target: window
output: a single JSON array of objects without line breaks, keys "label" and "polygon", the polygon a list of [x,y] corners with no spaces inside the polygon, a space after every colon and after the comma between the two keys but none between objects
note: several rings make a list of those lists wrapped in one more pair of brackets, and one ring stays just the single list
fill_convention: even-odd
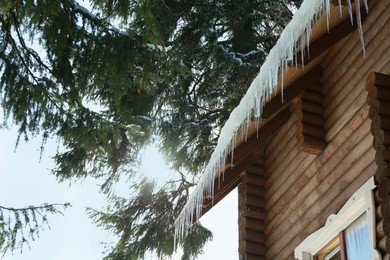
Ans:
[{"label": "window", "polygon": [[336,260],[340,259],[357,260],[381,260],[381,255],[376,249],[376,242],[375,232],[376,228],[374,199],[373,194],[373,190],[375,187],[374,179],[372,178],[359,188],[337,214],[329,216],[324,227],[318,230],[306,238],[295,250],[295,257],[300,260]]}]

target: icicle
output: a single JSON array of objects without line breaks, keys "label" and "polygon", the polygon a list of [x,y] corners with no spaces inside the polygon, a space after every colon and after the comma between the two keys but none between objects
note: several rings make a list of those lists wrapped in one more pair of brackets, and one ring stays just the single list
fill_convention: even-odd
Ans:
[{"label": "icicle", "polygon": [[342,17],[342,5],[341,0],[338,0],[340,15],[341,19]]},{"label": "icicle", "polygon": [[368,13],[369,12],[368,7],[368,5],[367,0],[364,0],[364,4],[366,12]]},{"label": "icicle", "polygon": [[329,22],[330,18],[329,20],[330,16],[330,0],[325,0],[326,10],[326,16],[327,20],[326,18],[327,24],[327,31],[329,34]]},{"label": "icicle", "polygon": [[356,14],[358,29],[360,42],[362,47],[363,52],[363,56],[365,59],[365,46],[364,42],[363,33],[361,17],[360,0],[355,0],[356,10]]},{"label": "icicle", "polygon": [[351,0],[348,0],[348,9],[351,22],[352,26],[354,22],[353,23],[353,18],[352,5]]}]

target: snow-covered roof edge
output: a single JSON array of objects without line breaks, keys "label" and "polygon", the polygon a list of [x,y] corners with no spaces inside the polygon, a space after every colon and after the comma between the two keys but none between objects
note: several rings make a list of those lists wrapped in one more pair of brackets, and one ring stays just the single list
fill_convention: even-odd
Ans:
[{"label": "snow-covered roof edge", "polygon": [[[192,223],[200,218],[202,213],[202,206],[204,197],[213,197],[215,176],[223,171],[227,155],[233,150],[236,143],[236,138],[241,133],[246,133],[250,119],[253,114],[257,117],[261,116],[265,102],[270,99],[277,89],[279,79],[283,87],[283,76],[288,64],[293,61],[296,50],[300,50],[303,58],[305,49],[309,50],[309,41],[313,24],[317,21],[320,15],[325,11],[329,27],[329,23],[331,0],[305,0],[295,14],[290,22],[283,31],[279,39],[268,55],[258,74],[251,84],[245,95],[238,106],[234,109],[226,123],[222,129],[217,145],[208,164],[205,168],[201,178],[196,187],[190,195],[188,200],[182,211],[175,222],[175,239],[181,239],[184,233]],[[364,51],[360,10],[360,0],[355,0],[357,23],[363,50]],[[353,0],[348,0],[349,15],[353,24],[352,3]],[[364,0],[364,4],[368,12],[368,0]],[[338,0],[340,7],[340,15],[341,13],[341,0]]]}]

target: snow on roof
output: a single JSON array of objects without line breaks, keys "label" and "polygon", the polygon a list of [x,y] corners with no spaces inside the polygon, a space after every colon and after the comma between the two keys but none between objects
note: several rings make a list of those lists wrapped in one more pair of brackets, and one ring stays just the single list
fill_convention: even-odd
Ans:
[{"label": "snow on roof", "polygon": [[[277,90],[278,80],[283,87],[283,76],[289,62],[294,62],[294,54],[299,50],[303,58],[305,47],[309,50],[309,43],[312,27],[324,11],[329,25],[330,10],[331,0],[305,0],[295,14],[289,24],[285,28],[276,44],[271,50],[260,70],[258,74],[251,84],[245,95],[238,106],[232,112],[228,120],[222,129],[217,145],[196,187],[190,195],[188,200],[182,211],[175,222],[175,238],[181,239],[193,222],[199,219],[202,213],[202,209],[203,199],[207,197],[213,198],[214,186],[215,177],[224,170],[226,157],[234,149],[236,142],[236,137],[242,134],[246,134],[251,116],[260,117],[265,103],[268,101]],[[364,47],[360,14],[360,0],[355,0],[357,23],[364,52]],[[352,0],[347,0],[348,4],[349,14],[353,24],[352,13]],[[364,0],[364,6],[368,9],[367,0]],[[338,0],[340,7],[340,15],[341,13],[341,0]]]}]

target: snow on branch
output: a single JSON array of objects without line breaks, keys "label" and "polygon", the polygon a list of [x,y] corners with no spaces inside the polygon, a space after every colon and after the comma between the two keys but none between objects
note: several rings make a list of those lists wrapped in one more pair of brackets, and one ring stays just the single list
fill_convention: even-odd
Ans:
[{"label": "snow on branch", "polygon": [[[276,92],[278,80],[283,87],[283,76],[289,62],[294,62],[294,56],[298,51],[304,57],[305,47],[309,50],[309,43],[312,26],[324,12],[329,21],[330,13],[331,0],[305,0],[295,14],[289,24],[285,28],[276,44],[270,52],[261,68],[259,73],[251,84],[245,95],[238,106],[233,110],[228,120],[222,130],[216,147],[207,166],[206,166],[196,187],[191,194],[185,206],[175,222],[175,240],[182,238],[185,233],[190,228],[191,224],[199,219],[202,213],[202,206],[204,198],[213,198],[214,184],[215,177],[219,175],[224,169],[226,157],[234,148],[236,141],[236,137],[242,134],[246,134],[252,113],[257,117],[261,116],[264,105],[272,96]],[[357,23],[363,50],[364,53],[364,46],[360,10],[360,4],[359,0],[355,0]],[[352,10],[352,5],[351,0],[348,0],[348,9]],[[352,19],[352,11],[349,11],[351,22],[355,22]],[[367,10],[367,0],[364,0],[364,4]]]},{"label": "snow on branch", "polygon": [[119,35],[129,37],[129,36],[128,32],[121,30],[111,24],[105,24],[102,19],[101,19],[96,15],[91,12],[86,8],[82,6],[75,0],[70,0],[70,2],[74,10],[79,13],[86,18],[87,18],[91,21],[92,21],[101,26],[107,30]]}]

